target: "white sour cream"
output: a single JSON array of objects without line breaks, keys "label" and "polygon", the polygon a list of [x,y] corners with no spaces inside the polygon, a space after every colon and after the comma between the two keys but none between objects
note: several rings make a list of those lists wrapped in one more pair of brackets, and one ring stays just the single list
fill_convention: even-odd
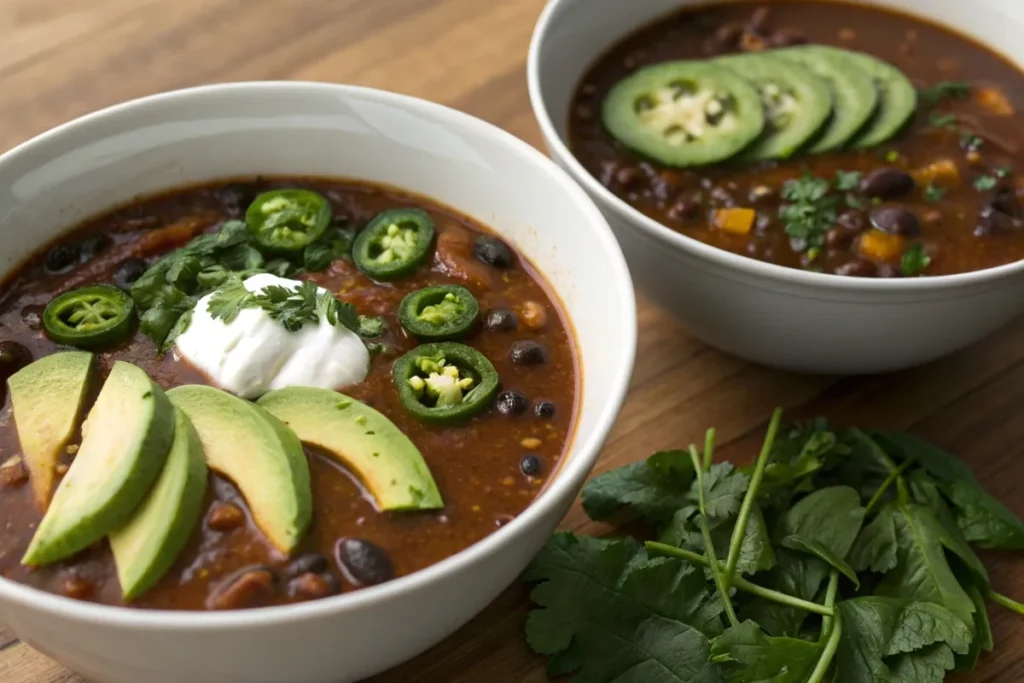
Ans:
[{"label": "white sour cream", "polygon": [[[245,308],[229,323],[213,318],[207,310],[212,294],[200,299],[194,308],[191,324],[175,341],[175,348],[178,355],[206,374],[217,385],[243,398],[254,399],[271,390],[294,386],[301,386],[336,389],[362,382],[369,371],[369,353],[359,336],[341,325],[333,326],[321,316],[318,324],[306,324],[298,332],[290,332],[259,308]],[[246,280],[243,285],[251,292],[259,292],[271,284],[293,289],[302,285],[300,281],[282,278],[269,274],[258,274]]]}]

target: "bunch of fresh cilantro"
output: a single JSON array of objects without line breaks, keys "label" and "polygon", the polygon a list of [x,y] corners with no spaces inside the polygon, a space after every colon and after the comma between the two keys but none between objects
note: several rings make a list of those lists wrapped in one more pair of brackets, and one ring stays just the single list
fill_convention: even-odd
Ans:
[{"label": "bunch of fresh cilantro", "polygon": [[704,450],[668,451],[594,478],[583,492],[583,507],[594,520],[641,518],[654,528],[657,540],[602,539],[560,532],[545,546],[525,573],[537,606],[527,621],[527,641],[536,652],[550,656],[551,675],[575,674],[576,683],[942,683],[948,671],[972,670],[981,651],[994,647],[984,602],[989,599],[1023,614],[1023,606],[991,590],[986,570],[971,547],[1024,549],[1024,524],[982,488],[961,460],[904,432],[832,430],[821,420],[779,432],[781,413],[776,410],[756,464],[748,470],[713,461],[714,431],[709,431]]},{"label": "bunch of fresh cilantro", "polygon": [[233,280],[239,280],[258,273],[270,273],[283,277],[291,277],[304,270],[310,272],[325,270],[334,259],[349,258],[354,232],[339,228],[327,231],[321,239],[288,258],[261,251],[251,238],[244,221],[232,220],[224,223],[217,231],[201,235],[182,247],[157,260],[131,287],[131,294],[141,314],[140,329],[165,350],[189,323],[189,313],[199,299]]}]

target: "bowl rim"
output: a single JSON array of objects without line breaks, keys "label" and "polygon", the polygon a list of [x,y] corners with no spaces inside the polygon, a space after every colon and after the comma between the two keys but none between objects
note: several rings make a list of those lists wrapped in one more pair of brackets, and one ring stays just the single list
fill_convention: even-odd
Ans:
[{"label": "bowl rim", "polygon": [[[636,301],[628,267],[613,233],[591,198],[557,165],[536,148],[499,127],[451,107],[407,95],[362,86],[305,81],[248,81],[207,85],[162,92],[116,104],[70,120],[21,143],[0,156],[0,165],[76,130],[112,116],[128,115],[183,98],[218,98],[241,92],[273,92],[286,96],[297,91],[325,93],[374,101],[439,119],[456,128],[489,137],[530,162],[541,173],[571,198],[606,256],[607,277],[615,281],[620,307],[634,323],[614,326],[620,330],[618,375],[613,381],[594,427],[589,433],[579,433],[580,408],[571,442],[579,451],[561,464],[552,480],[519,516],[479,541],[441,561],[390,582],[327,598],[297,604],[228,611],[174,611],[107,605],[75,600],[0,577],[0,600],[67,619],[113,627],[201,631],[256,629],[358,610],[428,588],[435,581],[465,565],[475,564],[518,538],[547,515],[575,499],[577,491],[596,463],[602,446],[616,420],[629,387],[636,350]],[[578,387],[585,381],[584,359],[580,357]]]},{"label": "bowl rim", "polygon": [[[557,12],[575,11],[584,4],[571,5],[572,0],[548,0],[534,27],[527,58],[527,82],[531,107],[552,155],[601,207],[612,212],[626,228],[717,267],[757,278],[780,286],[808,286],[820,291],[867,294],[884,292],[888,294],[945,291],[989,284],[996,281],[1024,274],[1024,260],[966,273],[910,278],[862,278],[812,272],[758,260],[717,248],[678,232],[647,216],[611,192],[586,170],[572,152],[551,117],[541,86],[542,61],[541,50],[548,38]],[[677,10],[690,5],[717,4],[712,0],[677,0]],[[628,36],[637,27],[621,33],[620,40]],[[901,9],[906,15],[919,16],[909,10]],[[592,56],[590,64],[600,56],[599,52]],[[881,0],[881,6],[888,6],[887,0]],[[615,42],[603,47],[609,49]],[[563,10],[568,5],[574,9]]]}]

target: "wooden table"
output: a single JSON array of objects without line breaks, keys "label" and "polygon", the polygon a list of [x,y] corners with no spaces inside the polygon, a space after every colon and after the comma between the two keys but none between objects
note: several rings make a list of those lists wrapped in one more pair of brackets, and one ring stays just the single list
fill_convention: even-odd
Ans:
[{"label": "wooden table", "polygon": [[[529,37],[544,0],[138,0],[0,0],[0,24],[3,28],[0,79],[0,148],[7,148],[60,122],[120,101],[165,90],[219,81],[263,79],[297,79],[355,83],[402,92],[442,102],[493,122],[538,146],[542,141],[527,100],[524,66]],[[640,348],[629,399],[605,450],[600,471],[639,459],[661,448],[684,445],[699,437],[707,426],[717,426],[723,458],[746,459],[756,447],[767,416],[776,404],[791,408],[790,416],[824,414],[839,422],[912,429],[966,458],[986,485],[1019,513],[1024,513],[1017,477],[1024,476],[1024,320],[969,350],[924,368],[892,375],[854,379],[797,376],[756,367],[715,351],[692,338],[674,320],[640,302]],[[374,683],[539,683],[546,680],[542,661],[528,651],[521,636],[528,602],[523,586],[512,586],[480,616],[438,647],[392,672],[373,679]],[[992,612],[998,647],[975,674],[958,680],[1007,682],[1024,679],[1024,623],[1001,611]],[[81,682],[78,678],[17,641],[0,624],[0,680],[4,683]],[[986,556],[997,589],[1024,598],[1024,562]],[[563,522],[566,529],[598,531],[577,506]]]}]

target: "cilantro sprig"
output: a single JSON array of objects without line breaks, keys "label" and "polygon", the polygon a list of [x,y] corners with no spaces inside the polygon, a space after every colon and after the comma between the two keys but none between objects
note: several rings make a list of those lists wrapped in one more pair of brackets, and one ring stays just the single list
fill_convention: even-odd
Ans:
[{"label": "cilantro sprig", "polygon": [[[820,249],[824,242],[825,233],[835,224],[839,197],[831,194],[832,185],[828,180],[806,173],[800,178],[786,181],[780,194],[786,202],[780,210],[780,217],[784,223],[786,234],[803,243],[805,249]],[[848,183],[848,178],[840,178],[844,185]]]},{"label": "cilantro sprig", "polygon": [[927,105],[934,105],[943,100],[949,99],[954,100],[961,100],[966,99],[970,94],[972,89],[969,83],[954,81],[940,81],[934,85],[919,91],[919,95],[923,103]]},{"label": "cilantro sprig", "polygon": [[360,319],[353,305],[339,300],[327,290],[321,290],[313,281],[303,281],[297,288],[290,288],[280,285],[270,285],[257,292],[250,292],[239,279],[225,285],[211,295],[207,308],[210,316],[230,324],[241,311],[250,308],[259,308],[290,332],[297,332],[307,324],[317,324],[322,317],[331,326],[341,325],[354,332],[360,332]]},{"label": "cilantro sprig", "polygon": [[704,450],[666,451],[594,478],[583,491],[583,507],[594,520],[642,518],[652,525],[658,540],[641,542],[628,536],[612,541],[560,532],[543,549],[525,573],[537,607],[527,619],[527,641],[536,652],[551,656],[551,675],[575,674],[574,683],[626,683],[632,681],[731,683],[772,680],[781,683],[823,683],[827,681],[902,681],[906,683],[940,683],[951,669],[970,670],[981,651],[992,648],[985,598],[1024,616],[1024,605],[992,590],[986,570],[970,546],[1024,550],[1024,523],[985,491],[960,459],[906,433],[877,430],[831,430],[823,420],[782,429],[777,410],[755,464],[746,470],[713,461],[714,432],[708,431]]}]

